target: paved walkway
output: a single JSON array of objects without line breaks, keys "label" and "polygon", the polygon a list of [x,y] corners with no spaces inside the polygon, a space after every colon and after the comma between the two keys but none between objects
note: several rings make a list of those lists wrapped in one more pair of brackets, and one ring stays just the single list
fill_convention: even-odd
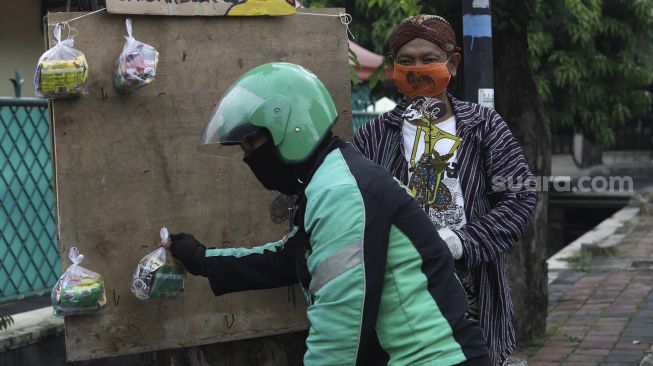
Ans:
[{"label": "paved walkway", "polygon": [[593,365],[612,366],[653,365],[651,354],[653,342],[653,216],[644,211],[632,218],[621,234],[624,239],[610,250],[603,248],[599,252],[581,251],[573,258],[571,268],[561,272],[549,287],[549,310],[546,335],[528,348],[520,350],[519,358],[528,360],[528,366],[559,366],[564,365],[587,366]]}]

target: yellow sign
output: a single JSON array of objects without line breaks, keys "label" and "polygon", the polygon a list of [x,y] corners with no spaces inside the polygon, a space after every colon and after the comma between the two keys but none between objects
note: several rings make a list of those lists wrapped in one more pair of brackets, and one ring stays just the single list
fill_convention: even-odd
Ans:
[{"label": "yellow sign", "polygon": [[130,14],[167,15],[174,16],[251,16],[274,15],[288,15],[295,14],[295,0],[106,0],[106,8],[109,13]]}]

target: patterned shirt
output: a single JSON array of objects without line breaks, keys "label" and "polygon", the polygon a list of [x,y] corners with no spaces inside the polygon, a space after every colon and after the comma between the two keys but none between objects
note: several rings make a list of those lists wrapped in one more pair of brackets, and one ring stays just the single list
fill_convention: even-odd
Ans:
[{"label": "patterned shirt", "polygon": [[[424,209],[435,226],[438,230],[448,228],[452,230],[461,228],[466,222],[464,210],[464,198],[458,175],[458,164],[457,149],[462,141],[456,134],[456,118],[452,116],[444,121],[433,125],[429,115],[421,115],[419,120],[428,122],[428,125],[422,125],[418,126],[413,123],[415,114],[410,105],[404,115],[404,121],[402,127],[402,132],[404,144],[404,154],[409,164],[409,186],[412,194],[420,205]],[[478,297],[474,277],[464,266],[463,262],[459,260],[456,264],[456,273],[464,287],[468,298],[469,306],[466,314],[468,318],[479,321]]]},{"label": "patterned shirt", "polygon": [[[500,177],[503,182],[523,182],[533,177],[520,146],[503,119],[494,109],[476,104],[458,100],[448,94],[457,122],[457,135],[463,140],[458,149],[459,178],[463,191],[467,223],[454,231],[460,238],[463,244],[463,256],[459,262],[472,274],[478,290],[480,321],[493,362],[498,365],[502,364],[514,350],[516,345],[513,310],[510,286],[508,277],[506,252],[517,243],[532,219],[537,197],[536,189],[527,183],[507,190],[492,184],[493,178]],[[409,165],[404,156],[402,132],[402,115],[408,104],[404,99],[392,110],[383,114],[361,127],[353,139],[354,146],[365,156],[383,167],[407,185]]]}]

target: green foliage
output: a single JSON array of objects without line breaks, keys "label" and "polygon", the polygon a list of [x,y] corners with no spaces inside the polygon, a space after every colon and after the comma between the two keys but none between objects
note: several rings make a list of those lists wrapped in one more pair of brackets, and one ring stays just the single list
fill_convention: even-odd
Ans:
[{"label": "green foliage", "polygon": [[[353,21],[349,26],[356,43],[379,54],[387,55],[389,36],[399,22],[409,16],[416,15],[422,13],[440,14],[446,9],[439,9],[435,1],[421,0],[306,0],[301,2],[306,7],[320,8],[325,7],[343,7],[353,17]],[[371,74],[369,82],[370,88],[374,88],[385,80],[384,65],[389,65],[390,62],[386,56],[385,64],[380,66]],[[350,75],[352,82],[358,81],[355,71],[350,66]]]},{"label": "green foliage", "polygon": [[306,7],[340,7],[345,8],[348,13],[352,15],[353,21],[350,25],[350,29],[356,38],[355,42],[378,53],[383,53],[390,34],[396,25],[402,20],[408,16],[418,14],[423,10],[422,1],[416,0],[351,0],[347,1],[343,0],[308,0],[301,3]]},{"label": "green foliage", "polygon": [[12,317],[7,315],[0,315],[0,331],[7,329],[8,327],[14,323],[14,321]]},{"label": "green foliage", "polygon": [[653,69],[651,40],[653,42],[653,0],[534,0],[533,18],[529,22],[528,36],[529,52],[535,81],[553,129],[572,128],[586,133],[600,143],[607,145],[614,143],[614,131],[627,120],[650,112],[653,102],[650,89],[653,84]]},{"label": "green foliage", "polygon": [[392,67],[390,60],[385,57],[383,63],[376,68],[372,73],[369,78],[369,89],[373,89],[381,82],[385,81],[386,77],[385,67]]},{"label": "green foliage", "polygon": [[361,68],[361,65],[357,55],[350,47],[348,50],[349,60],[353,62],[355,66],[349,65],[349,69],[350,79],[353,85],[358,85],[360,82],[358,75],[355,68]]},{"label": "green foliage", "polygon": [[[530,60],[536,85],[545,107],[545,112],[554,130],[573,128],[584,133],[606,146],[614,143],[614,133],[626,120],[650,113],[653,103],[653,0],[536,0],[524,1],[492,0],[493,26],[521,29],[527,26]],[[423,13],[443,15],[455,24],[460,21],[451,15],[456,11],[442,6],[445,1],[401,0],[310,0],[302,2],[306,6],[344,7],[354,17],[350,27],[357,43],[380,54],[386,54],[389,35],[397,24],[407,16]],[[381,66],[369,79],[372,89],[386,78]],[[356,73],[350,70],[353,82]]]}]

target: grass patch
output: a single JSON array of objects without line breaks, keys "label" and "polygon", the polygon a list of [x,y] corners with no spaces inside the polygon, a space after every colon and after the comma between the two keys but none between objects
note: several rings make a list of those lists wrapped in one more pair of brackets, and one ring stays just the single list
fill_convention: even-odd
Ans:
[{"label": "grass patch", "polygon": [[542,336],[536,337],[529,342],[522,345],[519,351],[528,359],[532,358],[537,351],[552,337],[559,334],[558,327],[551,329],[547,329]]},{"label": "grass patch", "polygon": [[11,316],[7,315],[0,315],[0,331],[6,329],[14,323],[14,319]]},{"label": "grass patch", "polygon": [[561,357],[555,360],[555,362],[562,363],[566,362],[569,357],[568,355],[564,355],[566,356],[561,356]]},{"label": "grass patch", "polygon": [[621,257],[629,256],[630,252],[630,251],[618,248],[615,250],[614,256]]},{"label": "grass patch", "polygon": [[581,338],[576,336],[567,334],[566,333],[562,335],[569,341],[575,343],[579,343],[583,340]]},{"label": "grass patch", "polygon": [[585,273],[589,272],[589,265],[593,257],[590,252],[585,251],[581,250],[573,256],[563,259],[566,261],[576,270]]}]

